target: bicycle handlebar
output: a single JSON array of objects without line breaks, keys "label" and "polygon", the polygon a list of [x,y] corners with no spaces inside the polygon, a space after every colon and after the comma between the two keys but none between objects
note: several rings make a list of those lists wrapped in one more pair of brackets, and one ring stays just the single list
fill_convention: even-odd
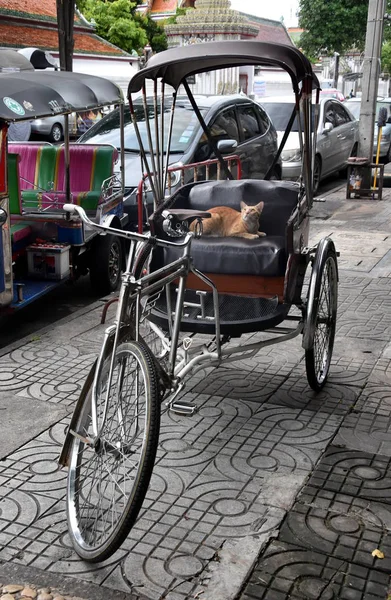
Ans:
[{"label": "bicycle handlebar", "polygon": [[[148,243],[152,237],[127,231],[126,231],[108,226],[95,223],[89,219],[84,209],[77,205],[67,203],[63,205],[63,210],[70,214],[75,213],[79,216],[82,221],[91,228],[103,233],[111,233],[123,238],[131,240],[131,241]],[[188,232],[183,242],[179,243],[153,238],[157,245],[165,247],[185,247],[189,245],[194,235],[192,232]]]}]

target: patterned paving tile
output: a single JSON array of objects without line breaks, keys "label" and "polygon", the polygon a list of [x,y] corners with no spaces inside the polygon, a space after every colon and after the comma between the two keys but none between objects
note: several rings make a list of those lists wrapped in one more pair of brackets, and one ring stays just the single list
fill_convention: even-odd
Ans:
[{"label": "patterned paving tile", "polygon": [[382,502],[389,504],[391,500],[391,459],[388,457],[352,450],[330,446],[329,447],[309,479],[308,486],[359,498]]},{"label": "patterned paving tile", "polygon": [[3,357],[0,361],[0,392],[15,391],[22,396],[29,396],[36,399],[56,403],[60,402],[66,406],[72,405],[78,397],[82,386],[95,357],[90,351],[86,354],[82,354],[80,350],[70,345],[61,345],[41,340],[28,344],[10,353],[7,357]]},{"label": "patterned paving tile", "polygon": [[373,340],[389,341],[391,334],[391,313],[387,311],[373,313],[369,312],[354,312],[349,310],[340,317],[337,322],[337,332],[339,336],[358,338]]},{"label": "patterned paving tile", "polygon": [[258,564],[248,585],[241,596],[241,600],[301,600],[305,599],[322,600],[344,599],[349,600],[384,600],[385,592],[388,588],[389,578],[387,574],[317,552],[279,541],[273,541],[269,546]]},{"label": "patterned paving tile", "polygon": [[263,403],[270,395],[285,379],[285,375],[276,375],[273,371],[269,372],[251,373],[242,369],[232,369],[221,367],[214,371],[196,386],[193,391],[200,393],[209,393],[214,395]]},{"label": "patterned paving tile", "polygon": [[[288,514],[279,534],[279,540],[291,544],[361,565],[368,568],[373,568],[389,573],[391,566],[391,535],[381,528],[369,523],[365,523],[359,515],[348,512],[343,514],[324,509],[318,506],[316,501],[309,506],[298,501]],[[373,549],[380,549],[385,555],[384,559],[379,559],[372,556]]]},{"label": "patterned paving tile", "polygon": [[364,413],[386,417],[389,415],[391,410],[391,370],[389,375],[386,374],[379,369],[375,369],[372,374],[368,382],[363,390],[355,407],[357,411],[366,412]]},{"label": "patterned paving tile", "polygon": [[343,446],[351,450],[360,450],[366,452],[378,453],[382,455],[391,456],[391,416],[388,410],[388,415],[384,413],[384,406],[381,414],[373,414],[365,412],[355,412],[347,416],[333,441],[334,445]]},{"label": "patterned paving tile", "polygon": [[359,395],[360,389],[338,383],[335,383],[330,377],[330,381],[321,392],[315,393],[309,386],[304,373],[299,379],[292,376],[285,382],[268,398],[267,405],[272,404],[294,408],[300,408],[315,412],[320,411],[332,414],[343,415],[347,413],[355,404]]},{"label": "patterned paving tile", "polygon": [[329,514],[339,514],[345,516],[352,517],[362,525],[366,525],[380,529],[384,532],[391,533],[391,505],[377,500],[369,500],[365,498],[359,498],[345,494],[314,487],[310,485],[306,485],[299,494],[298,499],[299,503],[308,507],[317,508]]}]

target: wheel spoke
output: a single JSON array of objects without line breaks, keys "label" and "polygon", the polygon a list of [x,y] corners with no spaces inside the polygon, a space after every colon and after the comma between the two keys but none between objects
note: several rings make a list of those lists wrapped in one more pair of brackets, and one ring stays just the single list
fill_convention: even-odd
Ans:
[{"label": "wheel spoke", "polygon": [[336,320],[337,290],[336,265],[334,256],[329,255],[324,264],[317,274],[318,279],[315,283],[315,304],[314,309],[316,313],[314,317],[314,328],[313,347],[306,354],[307,372],[310,383],[314,389],[318,390],[323,386],[328,374],[330,364],[334,338]]},{"label": "wheel spoke", "polygon": [[[77,551],[84,558],[83,554],[110,555],[122,541],[124,520],[134,503],[141,475],[145,470],[145,461],[147,456],[150,478],[158,437],[159,416],[155,409],[159,407],[156,370],[147,377],[144,365],[137,356],[148,352],[134,342],[120,345],[116,353],[108,398],[107,414],[103,423],[110,359],[106,360],[97,390],[96,408],[101,430],[99,438],[94,440],[94,444],[87,444],[79,437],[74,437],[68,487],[68,519],[71,537]],[[83,438],[92,439],[91,392],[87,398],[88,403],[82,417],[83,422],[76,430],[84,433]],[[151,400],[153,396],[154,422],[151,431]],[[148,368],[154,369],[152,357],[148,354]],[[154,447],[154,452],[146,452],[146,445]],[[140,507],[140,502],[132,514],[133,520]],[[126,349],[130,347],[139,349],[137,353]],[[143,481],[144,494],[148,483]]]}]

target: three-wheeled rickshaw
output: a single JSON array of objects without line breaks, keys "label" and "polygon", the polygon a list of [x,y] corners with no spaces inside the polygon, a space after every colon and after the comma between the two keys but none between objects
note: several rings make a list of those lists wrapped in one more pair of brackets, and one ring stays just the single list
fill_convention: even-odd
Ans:
[{"label": "three-wheeled rickshaw", "polygon": [[[331,238],[324,238],[315,246],[309,247],[309,213],[313,202],[312,178],[319,85],[310,63],[296,48],[253,41],[232,42],[213,42],[171,49],[151,58],[145,68],[134,76],[129,85],[130,109],[134,117],[132,94],[141,91],[145,99],[147,82],[151,80],[155,90],[154,119],[174,118],[175,100],[179,87],[183,86],[227,177],[222,181],[191,182],[165,198],[170,138],[161,137],[164,126],[148,131],[149,143],[160,150],[160,155],[149,163],[139,137],[145,167],[155,198],[155,210],[150,220],[150,234],[141,235],[107,229],[114,234],[126,236],[133,243],[123,278],[115,323],[107,328],[101,352],[89,375],[74,412],[59,462],[68,467],[67,506],[69,533],[77,553],[87,561],[100,561],[110,556],[126,537],[137,517],[149,484],[158,444],[161,407],[189,416],[196,410],[183,393],[187,377],[198,370],[253,356],[263,348],[302,335],[308,384],[317,392],[325,385],[331,360],[336,324],[338,277],[336,251]],[[250,65],[281,67],[289,73],[296,101],[290,124],[296,119],[299,126],[303,168],[300,184],[269,180],[233,180],[203,120],[186,78],[196,73]],[[264,203],[260,226],[266,236],[250,239],[235,237],[207,237],[202,235],[202,222],[211,217],[210,208],[224,206],[239,210],[241,201],[250,204]],[[69,214],[97,230],[106,231],[105,227],[92,224],[80,207],[64,205]],[[173,111],[169,117],[161,109],[169,85],[173,96]],[[259,333],[246,342],[246,333]],[[188,227],[195,222],[194,232]]]},{"label": "three-wheeled rickshaw", "polygon": [[[0,73],[0,82],[3,95],[0,99],[0,315],[27,305],[66,280],[89,272],[93,287],[103,295],[117,288],[124,259],[123,242],[115,233],[101,236],[93,229],[87,229],[80,218],[72,221],[63,209],[65,203],[81,206],[94,223],[109,224],[121,231],[125,221],[123,210],[123,151],[119,152],[113,146],[69,143],[68,119],[72,113],[118,104],[123,118],[123,96],[119,87],[105,79],[76,73],[36,71]],[[41,142],[9,142],[7,133],[9,125],[60,114],[65,115],[65,143],[57,145]],[[121,160],[120,176],[114,172],[114,165]]]}]

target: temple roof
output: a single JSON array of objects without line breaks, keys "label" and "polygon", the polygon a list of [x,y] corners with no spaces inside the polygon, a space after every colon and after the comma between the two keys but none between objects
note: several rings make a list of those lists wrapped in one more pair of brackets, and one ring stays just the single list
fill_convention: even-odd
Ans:
[{"label": "temple roof", "polygon": [[258,25],[259,29],[259,32],[255,39],[263,42],[268,42],[279,43],[289,45],[293,45],[292,40],[284,24],[279,21],[258,17],[245,13],[239,13],[254,25]]},{"label": "temple roof", "polygon": [[[54,52],[58,51],[57,15],[56,0],[0,0],[0,45],[4,47],[22,48],[27,47],[34,47]],[[74,53],[120,57],[128,57],[129,54],[98,36],[91,25],[83,18],[81,14],[75,11],[74,30]]]}]

